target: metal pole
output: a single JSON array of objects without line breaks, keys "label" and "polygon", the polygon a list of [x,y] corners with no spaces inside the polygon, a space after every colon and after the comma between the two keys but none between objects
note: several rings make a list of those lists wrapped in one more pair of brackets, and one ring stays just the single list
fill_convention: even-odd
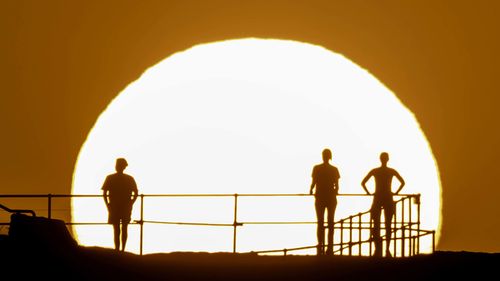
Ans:
[{"label": "metal pole", "polygon": [[420,194],[418,194],[416,198],[417,202],[416,201],[417,205],[417,254],[420,254]]},{"label": "metal pole", "polygon": [[435,232],[433,229],[432,234],[432,253],[436,252],[435,251]]},{"label": "metal pole", "polygon": [[405,206],[404,201],[407,199],[405,198],[404,198],[401,203],[402,207],[401,224],[401,229],[402,233],[401,240],[401,257],[404,257],[405,255],[405,217]]},{"label": "metal pole", "polygon": [[144,194],[142,194],[140,195],[141,201],[140,218],[140,255],[143,255],[143,234],[144,216]]},{"label": "metal pole", "polygon": [[334,236],[334,238],[332,242],[332,245],[331,246],[334,254],[336,252],[335,249],[335,242],[333,241],[335,241],[336,223],[334,219],[333,223],[332,230],[334,234],[333,238]]},{"label": "metal pole", "polygon": [[52,201],[52,194],[48,194],[48,218],[51,219],[51,215]]},{"label": "metal pole", "polygon": [[413,242],[412,240],[412,255],[416,255],[416,251],[415,247],[416,243],[416,238],[414,235],[412,238]]},{"label": "metal pole", "polygon": [[234,213],[233,232],[233,253],[236,253],[236,249],[237,233],[237,225],[238,227],[237,216],[238,198],[238,194],[234,194]]},{"label": "metal pole", "polygon": [[412,229],[412,197],[409,197],[409,202],[408,206],[409,210],[409,255],[412,256],[414,255],[413,249],[412,245],[413,247],[412,239],[411,239],[413,234]]},{"label": "metal pole", "polygon": [[372,214],[370,211],[369,218],[369,252],[368,256],[371,256],[372,254],[372,247],[373,231],[373,227]]},{"label": "metal pole", "polygon": [[353,229],[352,225],[353,221],[352,222],[353,216],[349,216],[349,256],[352,256],[352,235]]},{"label": "metal pole", "polygon": [[[393,235],[393,246],[394,256],[396,256],[397,246],[397,231],[398,227],[397,216],[397,204],[393,207],[395,208],[394,211],[394,225],[393,230],[394,228]],[[387,232],[386,235],[387,237]]]},{"label": "metal pole", "polygon": [[361,213],[358,213],[358,238],[359,248],[358,255],[361,256],[362,254],[362,238],[361,231],[362,231],[361,227],[362,221],[361,223],[362,218],[361,217]]},{"label": "metal pole", "polygon": [[343,227],[344,223],[344,219],[343,218],[340,222],[340,254],[343,255],[343,243],[344,245],[343,240],[343,235],[344,231]]}]

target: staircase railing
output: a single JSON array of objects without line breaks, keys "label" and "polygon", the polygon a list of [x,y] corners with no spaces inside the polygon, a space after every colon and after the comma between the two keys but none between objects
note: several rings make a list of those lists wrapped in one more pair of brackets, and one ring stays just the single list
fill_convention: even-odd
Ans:
[{"label": "staircase railing", "polygon": [[35,211],[31,210],[23,209],[11,209],[1,204],[0,205],[0,209],[1,209],[7,212],[12,213],[28,213],[32,215],[32,216],[36,216],[36,215]]}]

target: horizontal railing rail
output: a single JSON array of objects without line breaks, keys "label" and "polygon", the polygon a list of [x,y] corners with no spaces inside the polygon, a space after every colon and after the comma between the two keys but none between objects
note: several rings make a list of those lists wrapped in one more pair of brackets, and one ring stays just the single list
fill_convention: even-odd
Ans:
[{"label": "horizontal railing rail", "polygon": [[33,210],[21,209],[11,209],[1,204],[0,205],[0,209],[1,209],[7,212],[12,214],[17,213],[28,213],[32,215],[32,216],[36,216],[36,214]]},{"label": "horizontal railing rail", "polygon": [[[219,194],[140,194],[140,218],[132,221],[131,224],[140,225],[140,254],[143,254],[143,224],[187,225],[192,226],[233,227],[233,252],[236,253],[237,237],[237,228],[246,225],[284,225],[317,224],[317,221],[238,221],[238,198],[243,197],[313,197],[314,195],[304,193],[292,194],[270,193],[272,194],[236,194],[223,193]],[[144,218],[144,198],[161,198],[163,197],[224,197],[233,198],[234,202],[233,211],[233,223],[224,223],[148,220]],[[399,243],[401,256],[406,256],[405,249],[409,251],[408,255],[418,254],[420,250],[420,238],[432,234],[432,251],[435,251],[435,231],[420,229],[420,194],[394,194],[396,206],[400,206],[400,214],[395,214],[392,223],[392,236],[393,250],[396,254],[397,241]],[[333,253],[343,255],[346,250],[349,255],[353,255],[353,248],[358,247],[358,255],[362,255],[362,245],[368,245],[368,252],[371,256],[373,238],[372,238],[373,222],[371,218],[370,210],[346,217],[334,222],[333,229],[337,232],[338,240],[333,246],[337,248]],[[61,210],[52,207],[52,199],[57,198],[102,198],[103,194],[0,194],[0,199],[5,198],[47,198],[47,216],[51,219],[52,211]],[[285,255],[289,252],[316,248],[317,244],[312,246],[293,247],[282,249],[277,249],[250,251],[252,253],[284,253]],[[79,222],[69,221],[65,225],[109,225],[104,222]],[[342,193],[336,196],[343,197],[362,197],[373,196],[373,194]],[[0,204],[0,208],[9,211],[30,213],[35,217],[35,212],[31,210],[12,210]],[[412,212],[413,208],[412,202],[417,206],[416,222],[413,218]],[[368,232],[370,238],[363,238]],[[0,226],[9,224],[0,222]],[[325,222],[325,227],[329,226]]]}]

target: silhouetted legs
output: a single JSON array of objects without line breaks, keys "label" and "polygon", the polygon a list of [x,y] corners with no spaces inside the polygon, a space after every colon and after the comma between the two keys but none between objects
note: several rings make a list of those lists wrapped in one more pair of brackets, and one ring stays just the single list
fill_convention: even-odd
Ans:
[{"label": "silhouetted legs", "polygon": [[328,233],[328,245],[326,253],[328,255],[333,255],[333,248],[334,240],[333,242],[334,230],[334,218],[335,206],[328,206],[327,209],[327,213]]},{"label": "silhouetted legs", "polygon": [[371,218],[373,222],[372,231],[372,237],[375,246],[375,250],[373,256],[380,257],[382,256],[382,240],[380,232],[381,209],[383,208],[384,212],[385,224],[386,246],[386,256],[391,257],[390,248],[390,243],[392,235],[392,229],[391,225],[394,212],[394,204],[391,202],[387,202],[386,204],[376,205],[372,206],[371,213]]},{"label": "silhouetted legs", "polygon": [[114,240],[115,250],[119,251],[120,249],[120,223],[118,222],[113,224],[114,236]]},{"label": "silhouetted legs", "polygon": [[380,207],[374,206],[372,206],[371,211],[371,219],[373,223],[371,230],[371,235],[372,239],[374,242],[375,250],[373,256],[378,257],[382,256],[382,246],[380,234],[380,215],[381,211]]},{"label": "silhouetted legs", "polygon": [[322,205],[318,203],[318,200],[315,205],[316,209],[317,219],[317,238],[318,242],[317,249],[317,255],[322,255],[324,252],[324,216],[325,206]]},{"label": "silhouetted legs", "polygon": [[333,248],[334,240],[333,242],[334,232],[334,215],[336,207],[336,200],[332,200],[329,202],[325,202],[321,200],[316,200],[315,206],[317,217],[317,238],[318,242],[317,249],[317,255],[323,255],[325,252],[325,234],[324,217],[325,209],[327,212],[328,236],[328,246],[325,254],[332,255],[333,253]]},{"label": "silhouetted legs", "polygon": [[124,251],[125,250],[126,244],[128,237],[128,223],[124,223],[126,222],[122,223],[122,242],[122,251]]},{"label": "silhouetted legs", "polygon": [[392,256],[390,252],[390,245],[392,234],[392,230],[391,226],[392,220],[394,213],[394,206],[392,205],[384,208],[384,212],[386,235],[386,257],[390,257]]},{"label": "silhouetted legs", "polygon": [[[128,223],[123,222],[125,223],[119,224],[121,223],[115,223],[113,224],[114,234],[114,238],[115,250],[119,251],[120,249],[120,232],[121,234],[121,251],[125,251],[126,244],[128,237]],[[121,225],[121,230],[120,228]]]}]

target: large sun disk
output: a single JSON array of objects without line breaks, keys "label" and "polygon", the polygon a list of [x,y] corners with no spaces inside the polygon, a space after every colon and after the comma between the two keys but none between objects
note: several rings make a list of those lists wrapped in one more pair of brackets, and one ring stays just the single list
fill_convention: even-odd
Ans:
[{"label": "large sun disk", "polygon": [[[171,56],[148,70],[119,94],[99,117],[82,148],[76,164],[73,185],[73,194],[98,194],[106,175],[113,172],[115,158],[126,157],[130,165],[125,171],[136,178],[140,193],[149,194],[208,193],[306,193],[310,184],[312,167],[321,161],[321,150],[328,146],[333,152],[333,164],[340,169],[340,193],[363,193],[360,182],[369,170],[379,165],[378,154],[387,150],[391,156],[389,164],[398,170],[408,183],[403,193],[417,193],[422,195],[421,228],[437,229],[440,218],[440,185],[437,167],[429,145],[414,116],[389,89],[368,72],[344,57],[318,46],[292,41],[278,40],[240,39],[200,45]],[[233,231],[227,228],[160,225],[147,225],[144,240],[144,253],[188,250],[199,251],[230,251]],[[150,220],[165,221],[232,222],[232,198],[206,198],[202,199],[188,198],[149,198],[145,200],[144,213]],[[248,220],[315,221],[312,198],[302,197],[298,199],[281,199],[245,198],[237,215]],[[279,248],[315,244],[315,227],[295,226],[241,227],[238,249],[249,251],[269,247]],[[103,200],[73,199],[73,218],[75,222],[106,221],[107,215]],[[111,228],[99,226],[74,226],[79,243],[109,247],[113,245]],[[364,198],[357,201],[339,198],[336,219],[368,210],[371,200]],[[129,249],[138,253],[138,228],[131,225]],[[139,219],[139,204],[135,205],[132,219]]]}]

